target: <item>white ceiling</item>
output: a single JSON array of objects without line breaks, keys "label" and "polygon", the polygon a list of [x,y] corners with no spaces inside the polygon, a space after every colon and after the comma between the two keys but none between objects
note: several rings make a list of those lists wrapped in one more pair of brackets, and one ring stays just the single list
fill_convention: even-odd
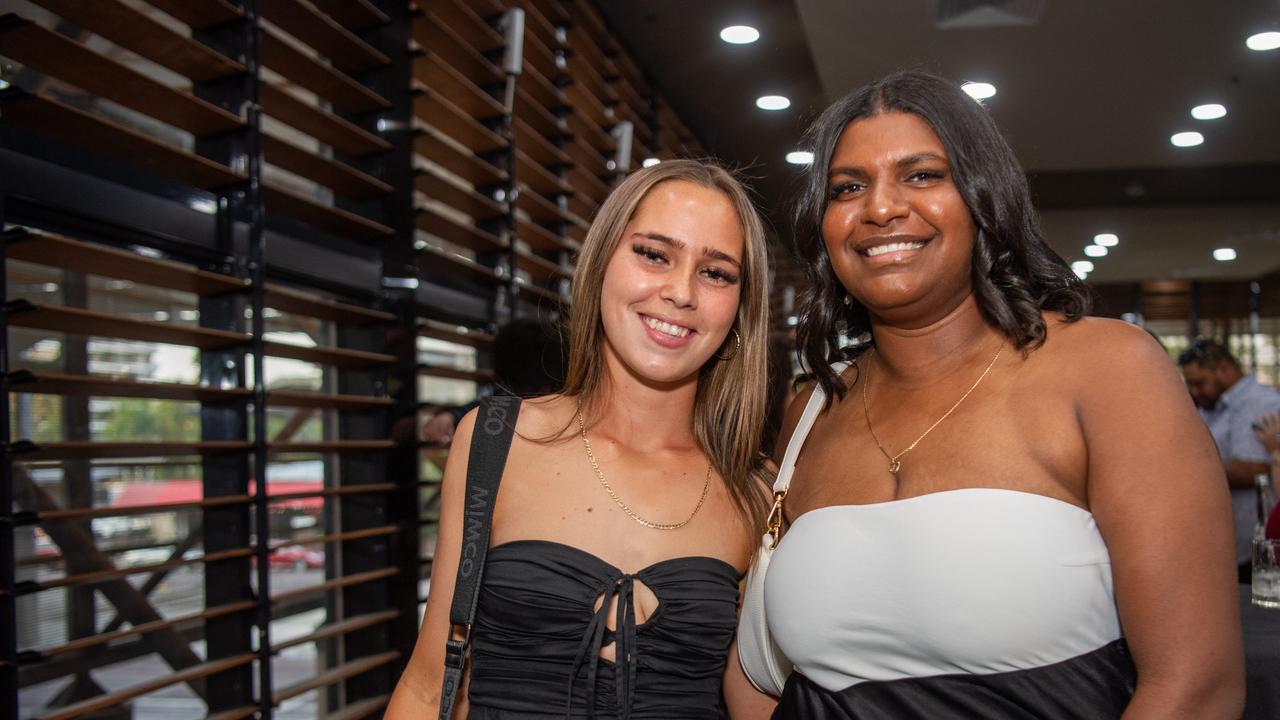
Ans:
[{"label": "white ceiling", "polygon": [[[1029,173],[1050,242],[1068,259],[1078,259],[1094,233],[1110,230],[1122,236],[1120,247],[1098,260],[1090,282],[1111,282],[1174,278],[1249,278],[1280,269],[1280,50],[1254,53],[1243,44],[1252,32],[1280,29],[1280,0],[992,0],[997,7],[1042,5],[1036,24],[978,29],[938,29],[935,7],[973,0],[698,0],[599,0],[622,39],[713,153],[730,163],[753,168],[765,207],[786,237],[786,195],[797,173],[780,158],[797,144],[805,124],[831,100],[858,86],[901,68],[923,68],[954,79],[992,81],[1000,92],[986,104]],[[726,46],[716,38],[721,26],[740,23],[756,24],[763,36],[755,46]],[[768,91],[791,95],[793,107],[779,114],[755,110],[753,98]],[[1223,102],[1229,115],[1213,122],[1192,120],[1189,108],[1204,102]],[[1196,148],[1177,149],[1168,142],[1171,134],[1188,128],[1203,131],[1207,142]],[[1236,248],[1240,257],[1232,263],[1215,263],[1209,253],[1226,243]]]},{"label": "white ceiling", "polygon": [[[1245,37],[1262,30],[1280,29],[1280,1],[1236,0],[1208,4],[1199,0],[1047,0],[1035,25],[939,30],[935,22],[935,0],[870,1],[795,0],[824,92],[831,98],[901,67],[921,67],[956,79],[992,82],[1000,92],[985,103],[1029,173],[1280,165],[1280,51],[1255,52],[1245,48]],[[1097,232],[1116,231],[1122,243],[1105,258],[1095,258],[1091,281],[1104,282],[1168,278],[1249,278],[1280,267],[1280,203],[1237,205],[1192,203],[1173,205],[1044,210],[1044,227],[1051,244],[1068,259],[1084,259],[1082,249]],[[1226,118],[1199,122],[1188,115],[1191,107],[1209,101],[1227,105]],[[1200,130],[1207,139],[1195,148],[1174,148],[1168,136],[1182,130]],[[1240,256],[1232,263],[1212,260],[1213,248],[1233,246]],[[1280,188],[1280,167],[1268,179]]]},{"label": "white ceiling", "polygon": [[[823,88],[831,98],[899,68],[917,66],[957,79],[993,82],[1000,92],[986,104],[1029,171],[1244,164],[1280,161],[1280,51],[1254,52],[1244,46],[1246,36],[1264,29],[1280,29],[1280,4],[1274,0],[1046,0],[1040,20],[1031,26],[941,30],[935,26],[935,0],[795,0]],[[1218,121],[1196,121],[1188,115],[1192,105],[1216,101],[1227,105],[1228,116]],[[1195,148],[1174,148],[1168,140],[1173,132],[1196,129],[1206,134],[1206,144]]]}]

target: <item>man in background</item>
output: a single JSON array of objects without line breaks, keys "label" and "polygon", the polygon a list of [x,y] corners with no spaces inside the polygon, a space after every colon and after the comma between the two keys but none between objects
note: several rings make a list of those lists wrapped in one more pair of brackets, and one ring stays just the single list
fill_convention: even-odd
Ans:
[{"label": "man in background", "polygon": [[[493,392],[497,395],[510,395],[525,398],[541,396],[559,391],[563,385],[567,368],[567,348],[559,328],[545,321],[521,318],[509,322],[500,328],[495,337],[492,350],[494,362],[495,386]],[[462,417],[477,405],[477,401],[463,406],[441,410],[431,417],[423,427],[421,437],[424,442],[446,445],[451,441],[455,427]]]},{"label": "man in background", "polygon": [[1188,389],[1218,447],[1231,491],[1237,550],[1241,582],[1249,582],[1252,534],[1256,519],[1255,476],[1269,472],[1270,456],[1254,431],[1254,424],[1265,415],[1280,410],[1280,392],[1243,373],[1237,361],[1225,346],[1212,340],[1200,339],[1181,354],[1178,360]]}]

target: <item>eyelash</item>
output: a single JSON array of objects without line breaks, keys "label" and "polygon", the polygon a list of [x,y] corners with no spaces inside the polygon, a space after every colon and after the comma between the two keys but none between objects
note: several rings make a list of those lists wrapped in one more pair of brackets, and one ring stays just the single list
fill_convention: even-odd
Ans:
[{"label": "eyelash", "polygon": [[[716,267],[707,267],[701,271],[708,279],[715,283],[728,285],[738,282],[739,277]],[[653,263],[669,261],[667,255],[661,251],[639,244],[634,244],[632,250],[647,262]]]},{"label": "eyelash", "polygon": [[[937,170],[917,170],[910,173],[906,179],[910,182],[917,182],[941,179],[946,175],[945,171]],[[855,192],[865,187],[860,183],[856,182],[846,182],[831,186],[828,190],[828,198],[835,198],[846,193]]]}]

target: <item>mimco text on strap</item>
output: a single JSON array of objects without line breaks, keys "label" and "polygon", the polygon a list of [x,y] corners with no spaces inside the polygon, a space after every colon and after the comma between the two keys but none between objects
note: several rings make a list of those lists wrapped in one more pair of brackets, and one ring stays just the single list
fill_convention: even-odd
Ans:
[{"label": "mimco text on strap", "polygon": [[463,544],[459,560],[455,590],[450,612],[450,624],[465,628],[465,637],[456,640],[451,634],[446,642],[445,665],[440,702],[440,720],[450,720],[464,673],[470,630],[474,620],[487,552],[490,542],[492,518],[499,485],[512,440],[520,403],[519,398],[505,396],[484,398],[480,404],[469,450],[464,511]]}]

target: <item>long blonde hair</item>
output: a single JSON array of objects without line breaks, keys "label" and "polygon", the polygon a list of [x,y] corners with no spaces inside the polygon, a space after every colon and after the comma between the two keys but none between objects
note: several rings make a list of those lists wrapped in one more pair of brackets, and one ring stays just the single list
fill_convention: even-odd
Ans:
[{"label": "long blonde hair", "polygon": [[744,187],[731,173],[713,163],[687,159],[667,160],[631,174],[610,194],[597,213],[578,256],[573,282],[568,322],[569,360],[564,394],[577,397],[585,415],[594,415],[604,401],[605,364],[601,350],[605,343],[600,304],[605,271],[640,202],[660,183],[679,180],[722,192],[734,207],[744,239],[740,297],[734,328],[741,340],[739,348],[732,335],[700,371],[693,415],[694,438],[721,477],[743,518],[752,528],[763,528],[767,481],[762,465],[762,433],[767,413],[768,291],[768,250],[764,226]]}]

